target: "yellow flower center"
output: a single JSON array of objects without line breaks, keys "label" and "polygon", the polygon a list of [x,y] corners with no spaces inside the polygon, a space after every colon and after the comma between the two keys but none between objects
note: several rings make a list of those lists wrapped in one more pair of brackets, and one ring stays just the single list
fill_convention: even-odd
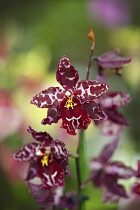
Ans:
[{"label": "yellow flower center", "polygon": [[64,107],[66,107],[69,111],[69,107],[70,108],[74,109],[72,108],[78,104],[76,103],[74,103],[73,98],[75,96],[72,96],[68,97],[68,98],[66,102]]},{"label": "yellow flower center", "polygon": [[46,165],[47,166],[48,166],[49,160],[49,155],[51,154],[47,154],[43,156],[41,160],[42,166]]}]

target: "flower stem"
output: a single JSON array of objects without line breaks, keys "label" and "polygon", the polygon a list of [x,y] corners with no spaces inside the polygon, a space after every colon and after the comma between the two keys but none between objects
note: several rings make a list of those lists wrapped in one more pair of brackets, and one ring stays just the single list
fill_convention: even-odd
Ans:
[{"label": "flower stem", "polygon": [[81,156],[80,158],[81,149],[80,151],[82,139],[81,141],[82,138],[81,138],[83,135],[83,130],[80,130],[79,134],[79,138],[78,142],[77,151],[78,157],[76,159],[76,169],[77,175],[78,189],[78,194],[82,193],[81,192],[81,182],[82,184],[81,179],[81,175],[80,166],[80,162]]},{"label": "flower stem", "polygon": [[[78,157],[75,159],[76,163],[77,180],[78,188],[78,196],[82,196],[83,195],[83,191],[81,189],[81,185],[83,181],[84,180],[85,180],[86,171],[86,167],[85,154],[83,153],[85,153],[84,149],[85,151],[84,142],[84,130],[80,130],[79,135],[79,139],[78,143],[77,150]],[[77,210],[84,210],[85,208],[84,201],[83,203],[82,201],[78,203],[78,205]]]},{"label": "flower stem", "polygon": [[94,49],[91,49],[90,54],[90,56],[87,70],[86,79],[87,81],[89,79],[89,75],[92,62],[93,50]]}]

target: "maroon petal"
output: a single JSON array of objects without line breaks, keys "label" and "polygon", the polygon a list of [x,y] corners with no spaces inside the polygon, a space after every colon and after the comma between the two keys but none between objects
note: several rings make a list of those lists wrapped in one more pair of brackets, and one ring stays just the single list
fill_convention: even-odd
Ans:
[{"label": "maroon petal", "polygon": [[57,140],[56,139],[53,143],[53,145],[51,147],[51,151],[53,155],[55,158],[55,159],[59,160],[58,159],[68,158],[68,152],[66,148],[65,149],[65,145],[64,142]]},{"label": "maroon petal", "polygon": [[69,167],[68,158],[68,151],[65,147],[65,146],[64,142],[57,140],[56,139],[53,143],[53,145],[51,147],[52,160],[57,161],[61,166],[64,170],[66,175],[69,175],[67,176],[72,177],[72,174],[71,176]]},{"label": "maroon petal", "polygon": [[80,103],[79,99],[75,98],[73,98],[73,102],[77,105],[72,108],[69,109],[65,107],[65,105],[67,100],[66,98],[61,102],[60,107],[61,109],[62,107],[62,115],[61,113],[62,121],[62,128],[67,129],[67,133],[71,135],[76,135],[75,130],[76,129],[87,129],[88,125],[90,124],[90,120],[86,109],[82,107],[81,103]]},{"label": "maroon petal", "polygon": [[35,154],[37,150],[38,149],[40,148],[40,144],[36,143],[32,142],[34,143],[31,143],[27,144],[22,147],[21,148],[18,152],[13,155],[13,157],[15,160],[24,161],[28,161],[34,158],[35,156]]},{"label": "maroon petal", "polygon": [[123,186],[117,183],[117,181],[116,177],[108,175],[106,175],[104,179],[104,184],[107,188],[109,192],[110,191],[112,194],[119,195],[121,197],[128,198],[127,194]]},{"label": "maroon petal", "polygon": [[94,186],[99,187],[101,187],[103,183],[104,173],[102,170],[97,171],[93,172],[92,181],[94,185]]},{"label": "maroon petal", "polygon": [[54,201],[54,193],[52,191],[48,190],[47,190],[42,186],[44,185],[39,184],[35,184],[28,182],[26,184],[29,188],[30,189],[30,193],[31,193],[36,203],[37,203],[41,206],[44,207],[43,210],[47,205],[47,208],[52,206]]},{"label": "maroon petal", "polygon": [[59,186],[63,186],[64,184],[64,171],[62,167],[53,161],[51,162],[50,162],[48,166],[40,167],[38,171],[38,174],[42,181],[43,186],[47,189],[49,190],[55,188]]},{"label": "maroon petal", "polygon": [[76,91],[74,92],[75,94],[76,95],[84,102],[92,100],[94,100],[94,99],[99,97],[109,89],[110,87],[106,84],[101,83],[95,80],[96,81],[88,80],[83,80],[78,83]]},{"label": "maroon petal", "polygon": [[87,111],[89,115],[90,118],[96,120],[104,120],[108,118],[106,114],[101,110],[96,102],[92,101],[93,102],[88,102],[83,104],[83,106]]},{"label": "maroon petal", "polygon": [[34,139],[40,142],[45,142],[45,144],[50,144],[53,140],[51,136],[46,132],[38,132],[34,130],[29,126],[27,130],[28,130],[29,133],[31,133]]},{"label": "maroon petal", "polygon": [[99,160],[105,162],[107,162],[112,156],[117,147],[119,139],[117,138],[115,139],[108,144],[104,146],[104,147],[99,157]]},{"label": "maroon petal", "polygon": [[98,65],[102,66],[104,68],[115,69],[113,68],[121,67],[121,66],[129,63],[132,59],[130,58],[121,57],[118,52],[114,50],[115,51],[110,51],[105,53],[100,56],[97,57],[97,59]]},{"label": "maroon petal", "polygon": [[51,87],[49,88],[44,90],[40,92],[40,93],[33,97],[33,98],[30,103],[37,106],[37,107],[42,108],[49,108],[58,106],[59,104],[62,100],[64,96],[63,90],[58,87]]},{"label": "maroon petal", "polygon": [[61,117],[61,109],[56,107],[56,109],[54,106],[53,108],[49,108],[48,110],[47,117],[43,119],[41,123],[44,125],[48,124],[51,125],[53,123],[57,123],[58,121]]},{"label": "maroon petal", "polygon": [[109,202],[114,203],[118,203],[122,196],[120,196],[116,194],[115,194],[110,191],[105,187],[103,187],[103,199],[102,200],[104,203]]},{"label": "maroon petal", "polygon": [[37,177],[37,173],[38,165],[36,162],[37,161],[34,161],[30,163],[27,173],[25,180],[26,181],[27,181],[36,177]]},{"label": "maroon petal", "polygon": [[128,104],[131,100],[131,99],[130,95],[124,92],[116,91],[112,91],[107,93],[102,97],[102,99],[100,101],[101,105],[106,108],[121,108]]},{"label": "maroon petal", "polygon": [[74,67],[70,65],[70,59],[65,56],[63,56],[60,61],[58,65],[58,69],[56,73],[56,77],[57,81],[61,84],[64,89],[71,89],[73,90],[79,78],[78,71],[74,69]]},{"label": "maroon petal", "polygon": [[111,108],[113,109],[104,109],[104,111],[108,117],[108,119],[118,124],[126,126],[129,126],[129,123],[125,117],[115,109]]},{"label": "maroon petal", "polygon": [[137,174],[137,172],[130,167],[125,166],[124,164],[118,161],[115,161],[111,163],[107,166],[106,165],[105,171],[106,173],[112,176],[116,176],[118,178],[129,179],[127,178],[135,177]]},{"label": "maroon petal", "polygon": [[59,159],[57,160],[59,164],[59,166],[60,164],[63,169],[64,171],[64,174],[68,176],[70,179],[72,176],[70,172],[69,163],[67,158],[66,157],[60,160]]}]

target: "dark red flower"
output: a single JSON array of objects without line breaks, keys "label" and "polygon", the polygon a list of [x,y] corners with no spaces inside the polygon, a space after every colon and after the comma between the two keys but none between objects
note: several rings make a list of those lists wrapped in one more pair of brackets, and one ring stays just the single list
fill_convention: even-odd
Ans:
[{"label": "dark red flower", "polygon": [[85,80],[78,82],[79,77],[78,72],[74,67],[70,65],[70,60],[65,56],[63,56],[58,65],[58,69],[56,73],[56,79],[61,85],[64,89],[63,90],[58,87],[51,87],[47,89],[42,91],[31,99],[31,104],[33,104],[40,108],[48,108],[48,113],[46,118],[42,120],[42,124],[48,124],[57,123],[59,119],[62,119],[62,128],[66,129],[68,133],[72,135],[76,135],[75,129],[86,129],[90,123],[90,118],[98,120],[106,119],[106,115],[99,107],[94,100],[99,97],[109,89],[109,86],[105,84],[101,84],[101,83],[97,81]]},{"label": "dark red flower", "polygon": [[131,99],[128,93],[117,91],[112,91],[107,93],[98,100],[97,98],[97,100],[100,105],[102,110],[103,110],[108,117],[108,119],[104,121],[100,122],[97,122],[96,120],[96,124],[100,126],[103,135],[107,135],[118,136],[119,134],[122,130],[123,126],[128,126],[129,124],[126,118],[119,112],[118,113],[118,109],[123,107],[128,104],[131,100]]},{"label": "dark red flower", "polygon": [[34,142],[24,145],[18,152],[14,154],[14,159],[21,161],[28,161],[31,163],[30,164],[26,179],[27,181],[34,178],[34,177],[38,177],[41,179],[43,186],[47,189],[52,189],[58,186],[63,186],[64,184],[64,174],[69,175],[67,176],[71,177],[68,166],[68,152],[65,147],[65,145],[62,141],[56,140],[54,141],[50,135],[48,133],[44,132],[38,132],[34,131],[30,126],[28,130],[32,135],[35,140],[39,141],[39,143]]},{"label": "dark red flower", "polygon": [[126,198],[128,197],[127,193],[125,189],[122,185],[118,183],[120,179],[128,179],[132,177],[136,177],[137,175],[137,171],[133,170],[131,167],[125,166],[122,162],[118,161],[110,161],[111,156],[112,158],[113,153],[117,147],[118,142],[118,138],[105,146],[102,151],[98,158],[93,158],[91,161],[90,166],[91,172],[91,176],[89,180],[91,180],[95,186],[103,190],[103,201],[106,202],[108,201],[113,202],[118,202],[121,197]]}]

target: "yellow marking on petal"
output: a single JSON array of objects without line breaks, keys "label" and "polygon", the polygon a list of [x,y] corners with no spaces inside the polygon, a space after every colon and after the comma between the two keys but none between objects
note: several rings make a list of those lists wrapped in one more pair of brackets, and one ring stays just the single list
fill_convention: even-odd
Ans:
[{"label": "yellow marking on petal", "polygon": [[42,166],[46,165],[47,166],[48,166],[49,160],[49,155],[51,154],[47,154],[43,156],[41,160]]},{"label": "yellow marking on petal", "polygon": [[69,111],[69,107],[70,108],[74,109],[72,108],[78,104],[73,102],[73,97],[75,96],[71,96],[69,97],[68,98],[66,102],[64,107],[66,107]]}]

